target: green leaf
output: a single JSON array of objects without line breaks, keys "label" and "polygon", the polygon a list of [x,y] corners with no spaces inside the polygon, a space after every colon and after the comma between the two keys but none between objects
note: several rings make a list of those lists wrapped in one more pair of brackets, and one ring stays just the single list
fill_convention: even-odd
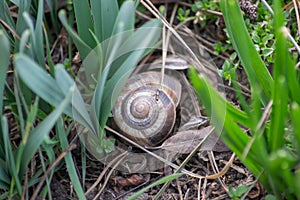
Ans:
[{"label": "green leaf", "polygon": [[49,114],[47,118],[43,121],[35,128],[32,130],[28,138],[28,141],[24,149],[21,163],[20,168],[20,174],[23,175],[27,166],[34,155],[38,148],[46,137],[47,137],[52,128],[57,120],[66,108],[70,103],[72,95],[74,91],[74,87],[70,88],[69,93],[61,102],[51,114]]},{"label": "green leaf", "polygon": [[239,5],[237,0],[221,0],[221,7],[224,18],[226,25],[227,30],[234,47],[237,52],[240,59],[243,65],[252,89],[256,85],[258,85],[263,93],[260,97],[260,99],[265,106],[271,97],[273,81],[271,76],[266,67],[264,63],[256,50],[254,45],[250,37],[243,19]]},{"label": "green leaf", "polygon": [[[113,28],[112,35],[114,35],[121,32],[128,31],[132,31],[133,33],[135,21],[135,9],[134,2],[132,1],[125,1],[119,11],[115,20],[114,26]],[[112,0],[111,2],[113,2]]]},{"label": "green leaf", "polygon": [[[18,175],[18,171],[16,167],[16,163],[15,159],[11,145],[10,139],[9,137],[9,133],[7,121],[5,117],[6,116],[2,116],[1,122],[2,124],[2,129],[4,145],[5,152],[6,156],[5,160],[7,163],[7,167],[13,179],[10,183],[11,187],[12,190],[14,186],[15,183],[19,194],[22,194],[22,191],[21,182]],[[11,195],[13,191],[10,191]]]},{"label": "green leaf", "polygon": [[[275,48],[274,77],[274,81],[272,97],[273,99],[272,111],[270,121],[270,130],[268,135],[269,143],[269,147],[271,151],[273,151],[283,147],[284,143],[284,139],[285,129],[288,110],[288,90],[286,89],[288,86],[287,73],[287,69],[293,70],[294,66],[289,66],[292,64],[291,59],[290,53],[288,51],[287,40],[284,26],[283,13],[281,10],[281,5],[278,0],[274,5],[274,23],[276,43],[275,44]],[[282,67],[284,66],[288,66],[290,67]],[[290,88],[293,90],[296,88]]]},{"label": "green leaf", "polygon": [[[3,110],[3,100],[4,96],[3,94],[6,81],[6,73],[9,66],[10,49],[10,45],[8,40],[3,31],[1,29],[0,32],[0,47],[1,51],[0,56],[0,90],[1,94],[0,99],[0,113],[2,116]],[[3,141],[1,136],[0,138],[0,152],[2,151],[3,153]],[[2,129],[0,124],[0,130]],[[0,156],[1,158],[1,154]]]},{"label": "green leaf", "polygon": [[164,177],[153,183],[144,188],[128,198],[128,200],[134,200],[136,199],[142,194],[149,189],[157,185],[159,185],[169,181],[171,181],[181,176],[183,174],[177,173],[179,174],[174,174]]},{"label": "green leaf", "polygon": [[118,8],[118,4],[117,0],[104,1],[102,0],[92,0],[90,1],[91,5],[91,9],[94,22],[95,33],[100,42],[102,42],[107,39],[109,39],[112,35],[113,29],[117,15],[119,10]]},{"label": "green leaf", "polygon": [[[25,19],[23,15],[25,13],[30,13],[31,0],[20,0],[18,4],[18,15],[16,25],[16,32],[18,35],[22,35],[22,34],[27,28],[27,24]],[[15,52],[17,52],[19,43],[18,39],[15,39]]]},{"label": "green leaf", "polygon": [[15,24],[8,6],[6,1],[4,0],[0,0],[0,19],[1,19],[14,30],[15,30]]},{"label": "green leaf", "polygon": [[[27,86],[34,92],[43,99],[48,102],[55,106],[59,105],[65,97],[65,96],[61,90],[60,87],[54,79],[44,70],[28,57],[26,55],[20,54],[15,56],[15,67],[18,74]],[[72,116],[72,110],[71,105],[70,105],[66,107],[65,113],[69,115],[70,116]]]},{"label": "green leaf", "polygon": [[293,104],[292,102],[292,111],[291,113],[292,117],[291,117],[294,128],[294,135],[296,140],[297,146],[295,147],[299,150],[297,151],[300,152],[300,127],[299,120],[300,112],[300,108],[299,104],[298,104],[294,102]]},{"label": "green leaf", "polygon": [[[108,71],[110,67],[106,67],[102,76],[99,81],[97,85],[94,101],[95,108],[97,115],[99,118],[100,127],[104,126],[106,122],[113,105],[118,95],[121,91],[128,77],[139,61],[144,55],[147,50],[154,48],[157,41],[160,36],[160,32],[161,30],[159,21],[154,20],[147,23],[131,35],[122,45],[119,50],[117,55],[121,56],[127,54],[129,55],[118,68],[112,69],[116,72],[112,76],[110,80],[105,83],[108,75]],[[118,87],[115,86],[118,84]],[[144,36],[147,35],[147,37]]]},{"label": "green leaf", "polygon": [[[9,65],[10,51],[10,46],[9,42],[7,38],[2,30],[0,30],[0,47],[1,51],[0,58],[0,92],[3,93],[6,81],[6,73]],[[0,112],[2,115],[3,109],[3,95],[1,95],[0,98]]]},{"label": "green leaf", "polygon": [[244,185],[240,185],[236,188],[236,192],[235,190],[237,196],[240,197],[246,192],[248,191],[249,187],[249,186]]},{"label": "green leaf", "polygon": [[[71,152],[69,152],[64,158],[67,168],[68,173],[74,188],[77,194],[79,199],[86,199],[84,192],[79,179],[76,171],[75,164],[74,164]],[[59,138],[61,146],[61,150],[63,151],[67,149],[69,146],[67,138],[67,134],[64,129],[63,124],[63,120],[61,120],[56,123],[56,128]]]},{"label": "green leaf", "polygon": [[10,184],[10,182],[11,182],[8,174],[7,173],[7,164],[4,160],[0,159],[0,181],[1,181],[6,184]]},{"label": "green leaf", "polygon": [[[72,29],[68,23],[66,18],[66,14],[65,10],[61,10],[59,13],[59,18],[63,25],[74,41],[75,44],[80,54],[81,59],[84,60],[86,56],[90,53],[92,49],[92,48],[90,47],[94,45],[91,45],[86,41],[75,33]],[[87,32],[90,32],[86,30],[84,30]],[[92,38],[92,35],[91,36]]]},{"label": "green leaf", "polygon": [[44,9],[44,1],[38,1],[38,11],[35,25],[35,29],[33,33],[32,34],[32,41],[34,41],[33,45],[34,51],[34,55],[35,55],[40,66],[45,66],[44,55],[44,44],[43,29],[42,25],[43,21]]},{"label": "green leaf", "polygon": [[[89,31],[89,30],[94,31],[92,20],[92,15],[90,9],[88,0],[73,0],[74,9],[75,13],[76,21],[78,32],[78,34],[82,41],[87,44],[90,48],[94,48],[96,45],[96,44],[92,36]],[[107,1],[105,2],[109,2],[111,1]],[[64,26],[66,27],[65,23]],[[102,1],[103,0],[99,1],[102,2]]]},{"label": "green leaf", "polygon": [[[246,158],[243,158],[243,153],[244,149],[252,139],[249,136],[241,130],[240,126],[237,123],[239,118],[234,118],[230,107],[223,98],[221,98],[210,84],[208,80],[202,75],[198,75],[195,69],[190,69],[190,76],[192,84],[195,89],[198,96],[205,108],[206,113],[210,116],[211,123],[214,125],[215,129],[221,136],[221,137],[228,147],[236,153],[238,157],[240,157],[245,165],[256,175],[260,174],[262,170],[261,164],[267,161],[267,153],[263,141],[258,138],[254,140],[252,145]],[[262,174],[261,178],[262,182],[266,182],[266,176]]]},{"label": "green leaf", "polygon": [[96,125],[93,125],[93,123],[86,108],[86,106],[79,91],[78,90],[75,85],[75,83],[71,77],[68,74],[64,68],[63,64],[59,64],[55,66],[55,76],[57,84],[61,89],[64,94],[67,95],[70,87],[75,87],[75,90],[72,97],[72,117],[77,121],[86,127],[94,133],[98,132],[97,131]]}]

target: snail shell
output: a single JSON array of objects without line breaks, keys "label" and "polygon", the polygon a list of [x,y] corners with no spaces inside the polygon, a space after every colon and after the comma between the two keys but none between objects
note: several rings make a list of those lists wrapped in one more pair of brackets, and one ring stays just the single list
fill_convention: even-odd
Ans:
[{"label": "snail shell", "polygon": [[170,133],[175,123],[176,115],[176,108],[179,103],[181,95],[181,85],[179,81],[171,76],[165,75],[164,78],[163,84],[160,84],[160,80],[161,72],[149,71],[132,76],[128,81],[117,100],[112,112],[116,123],[122,134],[139,144],[145,146],[155,146],[167,137]]}]

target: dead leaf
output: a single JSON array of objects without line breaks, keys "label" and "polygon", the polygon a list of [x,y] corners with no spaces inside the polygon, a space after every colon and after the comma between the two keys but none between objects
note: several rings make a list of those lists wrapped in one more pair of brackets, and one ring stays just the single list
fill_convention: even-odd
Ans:
[{"label": "dead leaf", "polygon": [[[161,146],[156,148],[161,148],[166,150],[168,151],[186,154],[192,152],[193,150],[203,139],[211,130],[214,127],[210,126],[205,127],[199,130],[194,130],[182,131],[178,132],[174,135],[167,139]],[[199,150],[200,151],[210,151],[210,150],[218,152],[222,152],[229,151],[228,147],[222,142],[218,134],[217,134],[214,130],[203,143]]]},{"label": "dead leaf", "polygon": [[129,186],[136,186],[141,184],[145,182],[145,179],[143,177],[136,174],[134,174],[129,177],[125,178],[122,177],[118,177],[116,181],[118,182],[116,183],[124,187]]}]

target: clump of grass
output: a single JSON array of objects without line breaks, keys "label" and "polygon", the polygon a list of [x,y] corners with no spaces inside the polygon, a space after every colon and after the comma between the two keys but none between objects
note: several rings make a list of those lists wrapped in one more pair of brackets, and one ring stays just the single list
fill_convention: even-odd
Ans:
[{"label": "clump of grass", "polygon": [[[300,160],[299,156],[300,136],[300,127],[298,122],[300,111],[300,95],[299,73],[288,49],[289,45],[287,30],[284,25],[284,17],[281,6],[280,1],[273,0],[274,16],[274,21],[273,26],[274,30],[275,44],[273,76],[271,76],[264,62],[256,50],[255,45],[251,40],[238,5],[236,0],[224,1],[223,0],[221,6],[229,36],[248,77],[250,83],[252,94],[250,102],[246,102],[236,82],[236,78],[234,73],[232,82],[241,104],[241,110],[234,107],[215,91],[203,75],[199,75],[192,69],[190,75],[194,86],[199,96],[200,100],[205,107],[207,112],[211,117],[211,121],[219,132],[222,138],[225,142],[237,155],[261,182],[267,190],[280,200],[283,197],[290,199],[299,199],[299,182],[300,174],[297,165]],[[243,131],[246,128],[248,132]],[[240,125],[244,126],[243,130]]]}]

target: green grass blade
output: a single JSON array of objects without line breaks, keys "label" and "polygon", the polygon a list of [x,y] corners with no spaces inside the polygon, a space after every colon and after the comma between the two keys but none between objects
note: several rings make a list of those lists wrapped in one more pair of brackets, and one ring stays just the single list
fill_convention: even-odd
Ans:
[{"label": "green grass blade", "polygon": [[179,174],[174,174],[164,177],[153,183],[149,185],[133,195],[128,198],[128,200],[134,200],[136,199],[142,194],[149,189],[155,186],[162,184],[166,182],[168,182],[180,177],[183,174],[177,173]]},{"label": "green grass blade", "polygon": [[[198,96],[205,108],[207,113],[210,117],[211,122],[216,129],[216,131],[220,133],[223,140],[228,146],[228,147],[236,153],[238,157],[242,159],[243,163],[256,175],[260,174],[262,170],[261,166],[265,160],[267,162],[267,153],[265,148],[261,140],[257,139],[253,142],[253,144],[248,153],[246,158],[242,158],[244,149],[250,141],[252,139],[245,133],[244,133],[232,117],[230,112],[228,112],[227,107],[225,100],[219,97],[214,89],[209,83],[207,79],[202,75],[198,75],[195,69],[190,69],[190,76],[192,84],[194,87]],[[263,174],[261,177],[261,181],[265,183],[267,182],[267,177]]]},{"label": "green grass blade", "polygon": [[255,48],[255,47],[248,33],[240,10],[239,5],[237,0],[221,0],[221,7],[224,18],[226,25],[227,30],[234,47],[237,52],[240,59],[243,65],[251,86],[252,87],[259,84],[263,93],[260,98],[260,99],[265,106],[271,97],[272,92],[271,90],[273,82],[272,78],[265,65]]},{"label": "green grass blade", "polygon": [[[86,41],[84,40],[75,33],[68,23],[66,17],[66,12],[63,10],[59,12],[59,18],[61,22],[68,32],[74,41],[75,44],[80,54],[81,59],[84,60],[85,57],[90,53],[92,49]],[[85,31],[89,32],[86,30],[85,30]],[[91,36],[92,38],[92,35]]]},{"label": "green grass blade", "polygon": [[[0,47],[1,51],[0,58],[0,92],[3,93],[6,81],[6,73],[9,65],[10,51],[10,45],[8,39],[2,30],[0,30]],[[2,115],[3,109],[3,95],[1,95],[0,98],[0,112]]]},{"label": "green grass blade", "polygon": [[35,55],[40,66],[41,66],[45,67],[44,54],[44,41],[42,23],[43,23],[44,5],[43,1],[38,1],[38,11],[35,26],[35,30],[33,33],[33,38],[31,38],[35,41],[34,45],[34,49]]},{"label": "green grass blade", "polygon": [[18,172],[20,172],[17,169],[15,159],[11,145],[9,135],[8,125],[5,116],[3,116],[1,120],[2,125],[2,129],[4,145],[6,155],[6,159],[5,159],[7,163],[8,169],[13,179],[10,183],[10,194],[12,195],[14,188],[15,184],[19,194],[23,193],[22,192],[22,189],[21,182],[19,178]]},{"label": "green grass blade", "polygon": [[[9,189],[9,186],[0,180],[0,189],[2,189],[6,191],[10,190]],[[6,198],[8,197],[3,198],[1,198],[3,196],[1,195],[0,195],[0,199],[8,199]],[[6,195],[8,196],[8,194]]]},{"label": "green grass blade", "polygon": [[128,31],[132,31],[134,30],[135,18],[135,11],[134,2],[132,1],[125,1],[119,11],[116,18],[113,29],[113,35],[121,32]]},{"label": "green grass blade", "polygon": [[[16,25],[16,32],[18,35],[22,35],[23,31],[25,31],[27,28],[27,24],[23,15],[25,13],[30,13],[31,0],[20,0],[18,3],[18,15]],[[17,52],[19,43],[18,39],[15,39],[15,45],[14,49],[16,53]]]},{"label": "green grass blade", "polygon": [[[73,0],[74,9],[75,13],[77,28],[79,37],[91,48],[93,48],[97,45],[96,44],[92,36],[89,31],[89,30],[94,31],[93,26],[92,20],[92,16],[90,10],[90,8],[88,0]],[[99,11],[100,7],[99,9],[98,7],[98,13]],[[107,2],[111,2],[109,1],[104,1]]]},{"label": "green grass blade", "polygon": [[[98,83],[95,95],[95,99],[94,103],[99,119],[100,127],[103,127],[105,124],[110,111],[118,95],[121,91],[128,77],[139,61],[144,55],[146,51],[155,47],[155,45],[159,38],[161,33],[160,22],[156,20],[154,20],[147,23],[133,34],[130,37],[119,49],[118,56],[129,54],[128,58],[121,64],[112,77],[108,82],[104,85],[106,79],[108,78],[103,75],[108,75],[107,71],[105,71],[110,69],[105,67],[104,73]],[[113,96],[112,90],[115,94],[117,95]],[[115,85],[118,84],[118,87]],[[118,80],[122,80],[121,82]],[[144,36],[147,35],[147,37]],[[134,44],[131,43],[134,42]]]},{"label": "green grass blade", "polygon": [[[72,97],[72,109],[73,117],[80,123],[91,130],[94,134],[97,131],[94,127],[81,95],[77,88],[76,87]],[[60,64],[59,64],[55,66],[55,76],[57,84],[65,95],[69,92],[69,88],[73,86],[75,87],[75,84],[73,80],[68,74],[64,68],[64,66]]]},{"label": "green grass blade", "polygon": [[70,92],[56,108],[51,114],[49,114],[47,118],[43,121],[35,128],[32,130],[28,138],[28,140],[24,149],[22,158],[21,163],[20,174],[24,175],[25,169],[34,155],[38,148],[49,133],[57,120],[66,108],[70,103],[72,95],[74,91],[74,88],[70,88]]},{"label": "green grass blade", "polygon": [[[290,80],[287,80],[287,69],[293,69],[294,71],[294,66],[286,67],[282,67],[292,64],[290,54],[288,51],[287,40],[285,32],[284,23],[284,18],[283,13],[281,10],[281,6],[280,1],[274,1],[274,20],[275,38],[276,40],[275,45],[274,72],[274,77],[273,96],[273,100],[272,113],[270,119],[270,131],[268,136],[270,149],[272,151],[276,150],[283,147],[284,143],[285,123],[286,123],[288,108],[288,91],[286,88],[288,87],[287,82]],[[294,87],[290,89],[295,89]]]},{"label": "green grass blade", "polygon": [[[44,70],[28,57],[25,55],[21,54],[15,56],[15,67],[18,74],[27,86],[34,92],[43,99],[49,103],[55,106],[59,105],[61,102],[65,97],[59,86],[53,78]],[[72,110],[71,105],[70,105],[66,107],[65,113],[69,115],[70,116],[72,116]]]},{"label": "green grass blade", "polygon": [[7,173],[7,164],[4,160],[0,159],[0,181],[2,181],[2,182],[7,184],[8,186],[10,183],[10,179],[8,174]]},{"label": "green grass blade", "polygon": [[[64,157],[65,161],[69,175],[69,176],[74,187],[75,192],[77,193],[79,199],[86,199],[85,196],[84,192],[77,174],[74,162],[73,161],[71,152],[70,152]],[[61,120],[56,123],[56,128],[59,138],[61,146],[61,150],[63,151],[69,147],[68,141],[67,138],[67,134],[64,129],[62,120]]]},{"label": "green grass blade", "polygon": [[298,104],[294,102],[292,105],[292,111],[291,113],[292,117],[291,117],[293,125],[294,125],[294,134],[296,141],[297,144],[296,147],[298,151],[298,155],[300,152],[300,126],[299,122],[300,112],[300,108],[299,104]]},{"label": "green grass blade", "polygon": [[45,1],[50,11],[51,21],[53,25],[54,29],[56,33],[59,31],[59,25],[57,17],[58,16],[57,11],[58,11],[57,6],[57,0],[47,0]]},{"label": "green grass blade", "polygon": [[[1,94],[0,99],[0,113],[2,116],[3,110],[3,101],[4,96],[3,94],[6,81],[6,73],[9,66],[10,49],[10,45],[8,39],[2,30],[0,30],[0,47],[1,51],[0,58],[0,90]],[[1,136],[0,138],[0,153],[4,151],[3,148],[3,141]],[[2,129],[0,124],[0,130]]]},{"label": "green grass blade", "polygon": [[[129,38],[134,34],[135,12],[135,10],[134,3],[130,1],[126,1],[122,6],[118,14],[114,27],[113,34],[114,36],[107,40],[101,45],[103,50],[104,50],[103,54],[104,56],[105,70],[109,70],[109,77],[115,72],[119,65],[120,66],[124,61],[124,59],[118,59],[125,54],[125,53],[120,52],[121,45]],[[126,53],[127,53],[131,51],[131,50],[125,48]],[[136,41],[135,45],[139,45],[139,41]],[[101,77],[99,73],[97,77]],[[117,62],[115,62],[119,60],[121,61]],[[125,58],[126,60],[126,55]]]},{"label": "green grass blade", "polygon": [[24,53],[25,55],[28,50],[26,46],[29,39],[30,33],[31,32],[27,29],[22,33],[21,40],[19,46],[19,53]]},{"label": "green grass blade", "polygon": [[4,0],[0,0],[0,19],[1,19],[5,22],[14,30],[15,28],[15,24],[8,6],[6,1]]},{"label": "green grass blade", "polygon": [[91,5],[91,9],[94,22],[95,34],[100,42],[101,42],[107,39],[112,35],[113,29],[117,15],[119,10],[118,8],[118,4],[117,0],[108,0],[110,1],[104,0],[92,0],[90,1]]},{"label": "green grass blade", "polygon": [[48,63],[50,74],[53,75],[54,73],[54,65],[51,54],[50,45],[49,40],[47,34],[45,34],[45,43],[46,55]]}]

